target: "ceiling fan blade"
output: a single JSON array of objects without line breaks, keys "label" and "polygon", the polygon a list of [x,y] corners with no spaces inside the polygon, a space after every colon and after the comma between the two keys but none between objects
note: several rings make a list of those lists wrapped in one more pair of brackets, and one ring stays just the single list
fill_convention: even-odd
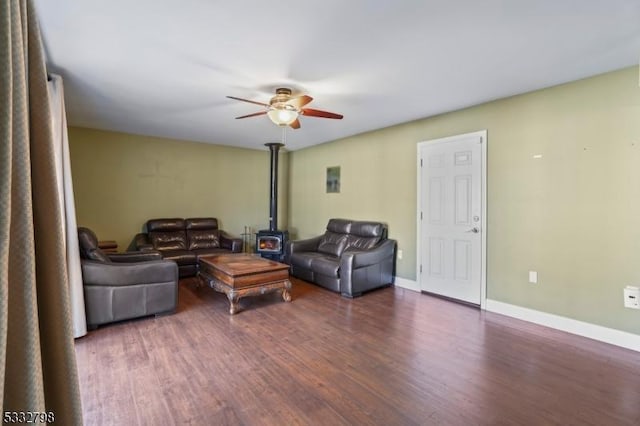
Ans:
[{"label": "ceiling fan blade", "polygon": [[296,97],[289,100],[285,103],[299,109],[311,102],[313,98],[307,95],[301,95],[303,96]]},{"label": "ceiling fan blade", "polygon": [[306,109],[302,109],[300,113],[303,115],[316,117],[336,119],[342,119],[343,115],[338,114],[330,112],[313,109],[307,108]]},{"label": "ceiling fan blade", "polygon": [[252,117],[262,115],[267,114],[267,111],[263,111],[255,113],[254,113],[242,116],[236,117],[236,119],[240,119]]},{"label": "ceiling fan blade", "polygon": [[300,127],[300,123],[298,119],[294,120],[289,126],[293,129],[299,129]]},{"label": "ceiling fan blade", "polygon": [[267,107],[271,106],[268,104],[263,103],[255,101],[245,99],[231,96],[227,96],[227,98],[250,103]]}]

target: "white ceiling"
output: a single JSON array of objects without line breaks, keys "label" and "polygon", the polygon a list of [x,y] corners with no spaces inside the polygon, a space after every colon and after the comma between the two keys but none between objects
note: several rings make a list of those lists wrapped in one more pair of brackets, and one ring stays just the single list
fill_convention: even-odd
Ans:
[{"label": "white ceiling", "polygon": [[237,120],[233,117],[260,111],[259,106],[227,99],[227,95],[267,102],[277,87],[285,86],[315,98],[308,107],[344,114],[344,120],[301,117],[301,130],[286,130],[287,149],[294,150],[328,141],[638,64],[640,53],[640,0],[337,0],[312,1],[255,0],[134,0],[36,0],[50,70],[64,76],[68,118],[71,125],[258,149],[265,143],[280,140],[283,132],[265,116]]}]

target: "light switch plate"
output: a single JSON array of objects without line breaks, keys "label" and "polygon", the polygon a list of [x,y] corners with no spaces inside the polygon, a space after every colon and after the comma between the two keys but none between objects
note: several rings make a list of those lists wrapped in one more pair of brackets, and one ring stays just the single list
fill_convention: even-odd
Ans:
[{"label": "light switch plate", "polygon": [[529,271],[529,282],[532,283],[537,283],[538,277],[537,271]]}]

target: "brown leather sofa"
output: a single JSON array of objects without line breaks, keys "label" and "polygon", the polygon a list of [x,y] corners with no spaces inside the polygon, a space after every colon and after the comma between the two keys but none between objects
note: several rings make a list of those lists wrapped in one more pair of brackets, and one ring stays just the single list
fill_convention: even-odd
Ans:
[{"label": "brown leather sofa", "polygon": [[289,264],[292,275],[339,293],[343,296],[350,298],[360,296],[363,292],[392,284],[394,280],[396,241],[387,238],[387,225],[377,222],[356,221],[344,219],[330,219],[324,234],[310,239],[293,241],[288,241],[285,251],[285,262]]},{"label": "brown leather sofa", "polygon": [[133,249],[142,251],[151,250],[158,250],[164,259],[173,260],[178,264],[180,278],[196,275],[198,266],[198,257],[207,255],[242,252],[243,244],[241,238],[235,238],[218,228],[218,222],[216,218],[163,218],[148,220],[145,226],[146,232],[137,234],[134,239]]},{"label": "brown leather sofa", "polygon": [[98,325],[123,320],[151,315],[162,315],[175,312],[178,299],[178,269],[175,262],[163,260],[158,251],[118,253],[106,253],[98,247],[98,241],[91,229],[80,227],[78,231],[87,325],[89,329],[95,329]]}]

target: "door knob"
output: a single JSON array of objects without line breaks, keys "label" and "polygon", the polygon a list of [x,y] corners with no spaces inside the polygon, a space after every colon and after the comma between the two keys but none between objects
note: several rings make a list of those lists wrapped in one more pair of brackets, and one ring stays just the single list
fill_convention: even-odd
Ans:
[{"label": "door knob", "polygon": [[472,228],[464,232],[478,233],[480,232],[478,227],[473,227],[475,228]]}]

